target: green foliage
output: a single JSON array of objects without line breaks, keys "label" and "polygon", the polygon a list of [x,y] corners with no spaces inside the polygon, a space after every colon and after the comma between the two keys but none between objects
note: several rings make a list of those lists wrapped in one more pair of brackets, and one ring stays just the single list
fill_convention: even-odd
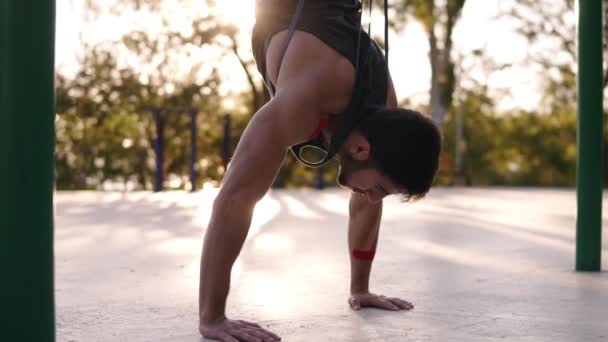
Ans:
[{"label": "green foliage", "polygon": [[[187,35],[169,30],[152,36],[142,31],[134,31],[125,35],[121,41],[94,46],[85,45],[80,70],[74,78],[56,77],[57,134],[56,155],[56,184],[59,189],[93,189],[103,187],[103,183],[128,183],[138,189],[152,189],[155,169],[153,148],[157,133],[152,109],[161,109],[166,119],[165,136],[165,175],[182,181],[181,188],[185,187],[189,175],[190,141],[190,110],[197,110],[198,146],[199,153],[196,167],[199,177],[197,188],[206,182],[219,183],[224,173],[221,156],[224,116],[228,111],[218,90],[223,82],[216,67],[218,61],[208,57],[194,59],[195,50],[204,47],[220,48],[225,55],[236,54],[251,88],[242,94],[229,94],[237,109],[232,111],[232,152],[254,111],[263,104],[263,90],[250,59],[239,55],[234,26],[219,22],[210,15],[191,22],[191,34]],[[429,40],[436,39],[435,65],[442,66],[437,72],[437,81],[443,90],[442,101],[448,110],[443,126],[444,148],[437,184],[454,184],[456,113],[463,112],[463,139],[460,143],[463,155],[462,178],[470,185],[573,186],[575,179],[576,137],[576,80],[571,58],[562,58],[559,63],[552,63],[553,53],[534,56],[529,60],[545,69],[544,96],[536,111],[513,110],[507,113],[498,112],[495,105],[499,100],[489,97],[486,84],[469,83],[466,89],[457,88],[458,104],[451,103],[454,86],[463,87],[454,80],[456,66],[463,62],[456,56],[443,53],[451,44],[448,39],[465,1],[442,1],[403,0],[394,2],[393,27],[399,28],[407,20],[416,19],[426,28]],[[289,153],[275,183],[274,187],[295,187],[310,186],[316,183],[317,170],[301,166]],[[530,39],[531,44],[551,33],[553,26],[559,26],[561,19],[548,11],[539,16],[540,22],[520,11],[511,14],[523,23],[520,32]],[[573,36],[568,28],[560,28],[560,41],[567,54],[571,52]],[[337,162],[325,167],[324,179],[327,185],[334,185],[337,172]],[[178,72],[180,61],[185,55],[192,67],[185,74]],[[537,10],[540,3],[520,0],[517,4]],[[480,60],[484,58],[481,54],[466,57]],[[408,99],[403,99],[401,104],[408,104]],[[551,17],[551,21],[543,21],[545,17]]]},{"label": "green foliage", "polygon": [[[217,69],[217,57],[195,58],[196,50],[206,47],[220,48],[225,55],[235,54],[247,76],[252,91],[241,94],[229,94],[237,108],[232,110],[231,151],[235,150],[239,139],[254,111],[262,105],[264,91],[251,74],[252,61],[239,55],[234,25],[223,23],[211,15],[192,20],[190,35],[167,28],[152,36],[146,31],[130,31],[121,40],[93,46],[85,44],[78,73],[71,79],[58,74],[56,81],[56,184],[58,189],[96,189],[108,184],[122,183],[136,189],[151,189],[154,181],[155,167],[154,145],[156,137],[156,127],[153,110],[160,109],[166,121],[164,131],[165,143],[163,167],[167,180],[179,180],[177,187],[184,188],[188,182],[190,154],[190,110],[198,111],[197,121],[198,133],[197,139],[198,159],[195,166],[198,176],[197,189],[207,182],[218,184],[224,173],[222,156],[224,115],[229,111],[221,106],[224,99],[219,93],[222,80]],[[315,170],[304,168],[291,161],[281,170],[279,186],[308,186],[314,184]],[[191,69],[185,74],[179,70],[185,56]],[[327,172],[326,178],[331,185],[332,172]]]},{"label": "green foliage", "polygon": [[429,51],[428,56],[431,69],[431,78],[429,104],[429,113],[433,119],[442,124],[446,113],[451,106],[456,85],[455,65],[453,57],[453,32],[466,0],[445,0],[441,1],[429,0],[402,0],[395,2],[395,20],[391,21],[394,28],[402,28],[407,21],[413,19],[420,23],[426,32],[429,45]]},{"label": "green foliage", "polygon": [[[464,158],[464,176],[466,184],[473,185],[559,186],[573,186],[575,181],[576,155],[576,114],[572,108],[568,108],[550,113],[542,113],[519,111],[507,113],[495,114],[492,100],[482,94],[468,93],[463,103],[464,121],[464,141],[462,145]],[[449,184],[453,182],[452,161],[454,157],[455,123],[455,113],[453,109],[448,115],[444,129],[444,157],[446,161],[438,179],[439,184]]]},{"label": "green foliage", "polygon": [[[57,134],[56,161],[57,187],[63,189],[99,188],[105,181],[120,182],[134,182],[138,188],[149,189],[153,178],[154,162],[153,147],[156,131],[152,110],[161,107],[166,118],[165,139],[165,169],[167,174],[174,174],[182,178],[188,174],[190,135],[190,115],[185,115],[192,109],[199,110],[198,123],[199,131],[198,142],[199,150],[220,149],[222,138],[222,120],[217,89],[220,82],[217,72],[213,72],[204,82],[178,86],[169,94],[158,85],[140,80],[132,69],[119,67],[112,52],[99,47],[90,49],[82,62],[82,67],[76,77],[69,80],[63,77],[58,77],[56,86]],[[200,182],[218,178],[223,171],[219,167],[221,158],[216,156],[202,158],[197,166],[202,175]],[[241,115],[236,117],[237,122],[245,120]]]},{"label": "green foliage", "polygon": [[[318,169],[308,167],[298,162],[290,152],[287,156],[281,169],[273,185],[276,188],[289,188],[310,187],[317,184]],[[338,165],[337,161],[333,161],[323,167],[322,173],[323,177],[323,181],[326,187],[336,186],[336,181],[338,169]]]}]

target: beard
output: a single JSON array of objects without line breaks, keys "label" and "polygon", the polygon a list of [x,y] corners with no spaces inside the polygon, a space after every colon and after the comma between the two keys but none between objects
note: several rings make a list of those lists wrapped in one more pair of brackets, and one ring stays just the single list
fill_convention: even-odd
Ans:
[{"label": "beard", "polygon": [[340,160],[339,170],[337,180],[337,182],[340,187],[346,188],[350,187],[348,185],[350,177],[357,171],[373,168],[374,164],[370,159],[364,160],[357,160],[353,159],[349,154],[344,154]]}]

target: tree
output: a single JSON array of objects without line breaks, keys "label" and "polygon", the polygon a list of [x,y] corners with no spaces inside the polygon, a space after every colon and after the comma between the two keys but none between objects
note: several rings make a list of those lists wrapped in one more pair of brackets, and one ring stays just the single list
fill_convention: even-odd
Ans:
[{"label": "tree", "polygon": [[551,111],[557,108],[571,107],[576,104],[576,23],[573,0],[517,0],[503,4],[500,16],[515,19],[517,24],[516,31],[528,40],[529,46],[527,52],[528,56],[524,62],[525,66],[537,71],[538,75],[542,77],[544,84],[545,95],[543,99],[543,110]]},{"label": "tree", "polygon": [[[165,134],[166,140],[166,172],[183,178],[188,174],[189,140],[185,135],[189,130],[189,117],[182,115],[185,108],[195,108],[201,113],[198,124],[200,131],[198,146],[205,146],[204,152],[214,151],[211,146],[218,152],[221,145],[221,117],[209,113],[217,113],[220,103],[216,89],[220,81],[217,73],[213,73],[202,82],[177,87],[170,93],[165,91],[164,85],[158,85],[152,82],[142,82],[140,75],[130,68],[118,66],[114,50],[106,46],[96,46],[87,50],[81,64],[81,69],[73,80],[58,75],[56,90],[57,130],[56,164],[57,184],[59,189],[72,188],[76,189],[101,187],[106,181],[136,183],[143,189],[150,188],[153,173],[154,159],[151,148],[156,137],[151,109],[161,104],[168,114]],[[219,155],[208,154],[202,158],[198,164],[201,182],[219,178],[221,159]]]},{"label": "tree", "polygon": [[113,54],[98,48],[89,50],[83,59],[80,70],[74,79],[67,79],[59,74],[56,84],[56,168],[57,186],[61,189],[69,188],[80,189],[100,186],[105,181],[111,179],[127,181],[133,176],[137,177],[137,181],[144,189],[149,176],[146,151],[150,141],[146,137],[146,117],[140,118],[136,113],[132,96],[138,92],[148,92],[145,88],[140,87],[132,70],[118,68]]},{"label": "tree", "polygon": [[431,81],[430,90],[429,113],[439,124],[443,123],[444,117],[450,107],[455,86],[454,63],[452,57],[453,42],[452,37],[453,30],[460,16],[465,0],[402,0],[395,3],[396,20],[393,25],[401,28],[408,18],[413,18],[421,23],[426,32],[429,45],[429,60],[431,68]]},{"label": "tree", "polygon": [[[528,63],[537,67],[544,80],[543,112],[554,113],[562,113],[566,110],[571,112],[570,116],[575,116],[577,99],[576,78],[577,65],[575,4],[574,0],[544,0],[540,1],[524,0],[517,0],[503,9],[503,16],[517,19],[518,24],[518,32],[524,36],[533,48],[529,49]],[[605,66],[608,59],[608,0],[602,0],[604,8],[604,56]],[[608,183],[608,134],[604,134],[604,180]],[[608,83],[608,68],[604,67],[604,92]],[[605,129],[608,133],[608,122],[605,120]]]},{"label": "tree", "polygon": [[230,42],[230,49],[238,60],[242,68],[246,75],[247,80],[250,87],[252,97],[251,104],[251,112],[252,114],[256,112],[267,102],[269,95],[265,87],[262,82],[256,80],[254,76],[256,72],[250,70],[256,66],[252,59],[246,59],[239,51],[239,44],[236,33],[236,29],[233,25],[233,29],[226,32]]},{"label": "tree", "polygon": [[[219,91],[222,80],[217,68],[218,61],[226,56],[236,56],[247,77],[251,92],[229,95],[240,103],[247,103],[247,108],[236,107],[232,113],[232,151],[236,145],[250,117],[264,102],[264,89],[255,74],[253,60],[239,49],[236,27],[220,20],[209,12],[183,19],[181,28],[172,27],[161,1],[130,1],[117,3],[111,7],[101,1],[87,0],[86,13],[88,20],[95,21],[102,13],[120,15],[134,11],[148,11],[156,18],[145,23],[158,30],[153,34],[141,27],[129,31],[119,40],[93,44],[86,42],[86,35],[81,36],[83,43],[83,52],[80,57],[80,69],[74,79],[57,75],[57,161],[56,165],[57,185],[59,189],[80,189],[101,188],[107,182],[128,184],[140,189],[150,189],[155,173],[153,146],[156,138],[155,123],[151,109],[162,109],[166,119],[165,130],[165,159],[164,168],[169,177],[187,182],[190,147],[189,127],[190,117],[182,114],[192,109],[198,110],[197,126],[199,130],[197,144],[200,152],[195,167],[199,175],[198,187],[204,182],[218,182],[224,172],[222,164],[223,117],[226,112]],[[315,170],[301,169],[294,163],[288,163],[282,170],[287,175],[295,174],[298,179],[284,178],[280,181],[282,186],[312,184]],[[220,53],[209,54],[201,49],[214,49]],[[184,22],[191,28],[183,29]]]}]

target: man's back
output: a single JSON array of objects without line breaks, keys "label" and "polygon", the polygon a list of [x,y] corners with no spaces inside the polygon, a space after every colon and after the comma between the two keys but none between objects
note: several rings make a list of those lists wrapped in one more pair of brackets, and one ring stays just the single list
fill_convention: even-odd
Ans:
[{"label": "man's back", "polygon": [[[271,57],[269,50],[270,41],[281,41],[282,48],[278,50],[277,65],[281,65],[281,53],[291,50],[289,35],[283,33],[294,29],[301,33],[306,33],[324,43],[325,47],[316,45],[317,41],[311,40],[309,49],[323,49],[328,51],[328,56],[319,55],[310,57],[328,59],[333,50],[351,65],[344,70],[339,69],[331,70],[339,75],[348,75],[351,84],[344,84],[343,93],[350,94],[349,99],[337,110],[321,113],[329,118],[329,128],[325,132],[331,131],[336,138],[333,143],[329,141],[327,134],[313,135],[309,141],[291,147],[294,156],[302,162],[314,166],[300,157],[300,151],[307,144],[328,152],[321,163],[329,161],[337,151],[337,147],[366,116],[372,110],[385,106],[388,97],[392,95],[392,86],[385,58],[378,46],[361,27],[360,1],[354,0],[335,0],[331,1],[295,0],[282,1],[276,0],[260,0],[257,4],[256,24],[253,29],[252,46],[257,66],[265,81],[270,93],[274,95],[275,85],[270,79],[271,74],[276,79],[277,69],[268,68],[266,59]],[[281,39],[275,39],[278,34]]]}]

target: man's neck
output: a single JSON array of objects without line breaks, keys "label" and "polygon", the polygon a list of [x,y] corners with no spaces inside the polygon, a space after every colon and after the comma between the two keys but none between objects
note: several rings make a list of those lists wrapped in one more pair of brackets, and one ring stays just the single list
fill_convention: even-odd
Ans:
[{"label": "man's neck", "polygon": [[[328,118],[329,120],[327,126],[321,130],[321,133],[324,139],[323,140],[327,145],[331,144],[331,140],[333,135],[339,126],[342,124],[343,120],[343,116],[341,115],[337,115],[333,114],[335,115],[329,115]],[[326,146],[327,149],[330,146]]]}]

